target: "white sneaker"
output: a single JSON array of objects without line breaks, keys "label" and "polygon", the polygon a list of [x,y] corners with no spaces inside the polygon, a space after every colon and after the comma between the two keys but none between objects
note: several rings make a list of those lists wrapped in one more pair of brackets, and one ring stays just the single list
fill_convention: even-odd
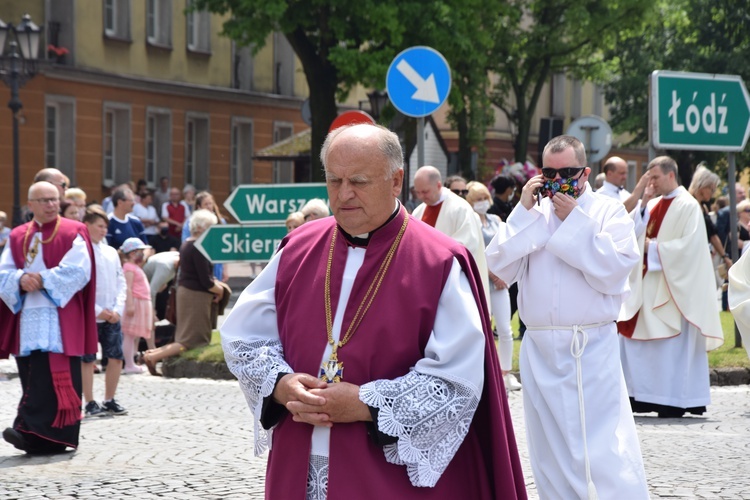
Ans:
[{"label": "white sneaker", "polygon": [[504,377],[504,382],[506,391],[517,391],[523,389],[521,384],[512,373],[507,373]]}]

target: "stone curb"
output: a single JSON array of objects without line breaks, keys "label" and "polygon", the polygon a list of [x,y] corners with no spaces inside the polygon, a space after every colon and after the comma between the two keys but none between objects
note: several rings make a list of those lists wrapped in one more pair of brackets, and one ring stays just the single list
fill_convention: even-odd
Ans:
[{"label": "stone curb", "polygon": [[[178,358],[172,358],[162,363],[162,372],[165,377],[174,378],[202,378],[222,380],[231,380],[235,379],[234,375],[231,373],[225,363],[216,363],[202,362]],[[735,367],[737,368],[710,369],[710,384],[713,386],[727,386],[746,385],[750,384],[750,368]]]}]

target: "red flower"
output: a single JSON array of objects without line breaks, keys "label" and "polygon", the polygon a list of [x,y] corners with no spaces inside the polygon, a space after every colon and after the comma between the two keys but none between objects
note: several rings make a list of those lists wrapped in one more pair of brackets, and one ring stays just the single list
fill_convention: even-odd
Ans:
[{"label": "red flower", "polygon": [[54,53],[55,55],[59,57],[69,53],[68,49],[64,47],[57,47],[51,44],[49,44],[47,48],[48,52]]}]

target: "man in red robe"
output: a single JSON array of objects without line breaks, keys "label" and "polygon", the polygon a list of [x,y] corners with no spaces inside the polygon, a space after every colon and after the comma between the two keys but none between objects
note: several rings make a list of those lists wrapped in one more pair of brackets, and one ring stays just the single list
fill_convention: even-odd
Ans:
[{"label": "man in red robe", "polygon": [[271,448],[265,486],[266,498],[348,499],[355,498],[439,498],[514,499],[527,497],[497,357],[478,269],[465,247],[409,215],[397,199],[403,185],[403,157],[398,137],[383,127],[360,124],[337,129],[328,136],[321,152],[333,216],[307,223],[289,234],[268,266],[245,291],[222,326],[222,342],[228,365],[238,378],[255,418],[256,454]]},{"label": "man in red robe", "polygon": [[18,449],[31,454],[47,454],[64,452],[67,447],[77,448],[81,415],[81,358],[83,354],[96,352],[97,339],[94,308],[95,300],[93,254],[87,230],[83,223],[59,217],[59,192],[53,184],[44,181],[33,184],[29,190],[29,207],[34,216],[33,220],[14,229],[0,258],[0,358],[6,358],[11,354],[15,355],[23,392],[13,427],[3,430],[3,438]]}]

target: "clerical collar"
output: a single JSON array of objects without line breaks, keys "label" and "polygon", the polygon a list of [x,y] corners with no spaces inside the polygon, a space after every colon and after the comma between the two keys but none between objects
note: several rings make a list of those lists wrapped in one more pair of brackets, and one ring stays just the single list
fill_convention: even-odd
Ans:
[{"label": "clerical collar", "polygon": [[605,184],[613,187],[611,188],[615,190],[618,192],[618,193],[624,189],[624,186],[618,186],[610,182],[605,180],[604,183]]},{"label": "clerical collar", "polygon": [[663,198],[668,199],[670,199],[675,197],[679,194],[680,188],[683,186],[678,186],[677,188],[663,196]]},{"label": "clerical collar", "polygon": [[387,220],[380,226],[372,231],[371,232],[353,236],[349,234],[339,226],[339,230],[349,245],[356,247],[367,247],[371,238],[374,233],[392,221],[399,212],[401,208],[401,204],[397,199],[395,210]]},{"label": "clerical collar", "polygon": [[36,226],[37,230],[41,231],[46,228],[48,229],[53,227],[56,225],[57,221],[60,216],[58,216],[58,217],[46,223],[43,223],[34,218],[32,221]]},{"label": "clerical collar", "polygon": [[444,188],[441,188],[440,191],[440,196],[438,200],[438,201],[431,205],[429,206],[436,206],[442,203],[445,199],[447,195],[445,191],[450,192],[449,190],[444,190]]}]

